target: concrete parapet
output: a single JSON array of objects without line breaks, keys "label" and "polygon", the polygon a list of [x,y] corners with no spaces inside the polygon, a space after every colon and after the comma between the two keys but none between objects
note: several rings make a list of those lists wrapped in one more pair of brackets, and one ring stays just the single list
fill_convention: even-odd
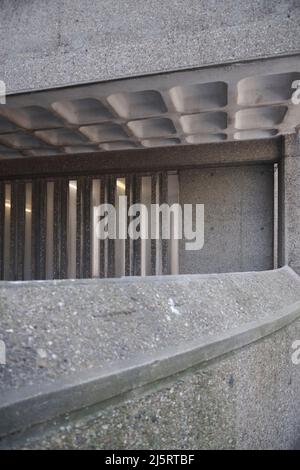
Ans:
[{"label": "concrete parapet", "polygon": [[0,446],[6,448],[292,448],[297,440],[300,423],[298,390],[300,379],[298,366],[292,363],[292,344],[300,335],[300,307],[299,298],[300,278],[288,267],[277,270],[254,273],[172,276],[132,280],[33,282],[18,284],[2,283],[0,289],[3,332],[1,336],[7,344],[7,366],[1,366]]}]

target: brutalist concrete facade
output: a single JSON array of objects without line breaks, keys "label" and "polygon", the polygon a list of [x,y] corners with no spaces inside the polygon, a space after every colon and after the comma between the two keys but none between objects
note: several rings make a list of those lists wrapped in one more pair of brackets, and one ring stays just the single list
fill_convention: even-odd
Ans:
[{"label": "brutalist concrete facade", "polygon": [[172,1],[172,6],[168,0],[132,1],[125,5],[118,1],[71,0],[37,1],[22,2],[5,0],[2,4],[0,21],[1,27],[1,46],[0,56],[4,71],[4,78],[9,91],[44,89],[58,86],[147,74],[236,61],[281,55],[299,52],[299,4],[296,0],[268,1],[256,0],[248,3],[243,0],[209,1],[202,0]]},{"label": "brutalist concrete facade", "polygon": [[[0,269],[2,278],[22,281],[0,283],[0,340],[6,341],[7,365],[0,365],[0,448],[193,449],[293,449],[299,439],[300,425],[299,404],[300,366],[292,361],[295,341],[299,340],[300,296],[300,165],[300,104],[293,97],[300,79],[300,10],[298,1],[140,1],[63,1],[3,1],[0,10],[3,75],[8,94],[6,106],[0,105],[0,221],[4,225],[8,211],[11,231],[0,231]],[[178,202],[206,205],[204,248],[198,252],[186,252],[183,240],[178,249],[178,276],[157,276],[157,255],[151,244],[151,277],[141,277],[141,244],[125,245],[125,276],[120,279],[55,280],[68,277],[70,222],[66,223],[73,184],[76,219],[75,254],[82,257],[75,260],[75,277],[93,277],[89,268],[92,244],[89,216],[94,199],[93,178],[100,181],[99,198],[114,201],[117,177],[132,202],[140,202],[144,176],[150,185],[149,200],[165,202],[168,174],[178,177]],[[52,220],[51,246],[60,265],[50,276],[52,280],[45,280],[48,218]],[[108,254],[115,253],[95,277],[111,277],[116,252],[113,244],[105,248]],[[24,263],[32,274],[30,281],[24,281]],[[163,260],[168,253],[163,242],[158,247]],[[13,277],[5,277],[5,263],[13,270]],[[29,192],[33,206],[26,207]]]}]

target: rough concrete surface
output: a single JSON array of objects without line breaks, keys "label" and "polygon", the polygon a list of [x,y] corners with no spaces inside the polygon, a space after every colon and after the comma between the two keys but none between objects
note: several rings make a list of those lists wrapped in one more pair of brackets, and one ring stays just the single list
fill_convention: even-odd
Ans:
[{"label": "rough concrete surface", "polygon": [[[0,289],[2,326],[1,339],[5,339],[8,353],[7,366],[2,366],[1,381],[3,396],[16,391],[22,394],[23,386],[53,384],[60,378],[98,366],[113,367],[117,361],[132,359],[133,363],[141,354],[157,352],[173,345],[188,344],[196,339],[201,341],[237,327],[251,325],[253,321],[271,317],[282,308],[299,301],[299,277],[288,267],[276,271],[200,276],[202,275],[125,280],[89,281],[33,282],[19,284],[3,283]],[[172,377],[147,390],[140,389],[114,403],[102,404],[92,410],[76,416],[68,415],[29,433],[17,436],[17,440],[2,440],[1,447],[46,448],[282,448],[294,447],[299,425],[298,404],[299,371],[291,362],[292,344],[299,337],[299,320],[266,338],[206,365]]]},{"label": "rough concrete surface", "polygon": [[79,281],[12,283],[7,287],[8,283],[0,283],[1,339],[5,341],[7,350],[7,366],[0,366],[0,388],[2,392],[28,385],[48,382],[83,369],[107,365],[119,360],[133,358],[136,354],[160,350],[165,347],[206,337],[251,321],[299,300],[299,278],[283,268],[277,271],[219,275],[154,278],[103,281],[99,280],[83,282]]},{"label": "rough concrete surface", "polygon": [[153,389],[142,395],[134,394],[123,401],[96,409],[89,415],[75,418],[66,415],[62,421],[56,421],[49,427],[42,427],[14,441],[5,440],[2,444],[3,448],[44,449],[225,449],[291,449],[295,447],[300,428],[299,408],[300,404],[299,393],[300,379],[299,366],[294,366],[291,361],[291,343],[300,336],[300,322],[298,321],[287,328],[261,341],[199,369],[195,369],[187,374],[174,377],[172,381],[159,388]]},{"label": "rough concrete surface", "polygon": [[300,223],[300,161],[300,134],[299,132],[294,135],[284,139],[284,156],[280,164],[281,192],[280,197],[281,219],[282,219],[281,234],[283,251],[283,263],[288,264],[299,274],[300,272],[300,245],[299,241]]},{"label": "rough concrete surface", "polygon": [[249,2],[242,0],[211,1],[197,0],[146,0],[137,0],[126,2],[119,0],[55,0],[49,1],[32,0],[25,2],[18,0],[3,0],[1,4],[0,25],[2,76],[9,91],[43,88],[74,83],[103,80],[217,63],[290,53],[299,51],[299,23],[300,9],[298,0],[257,0]]},{"label": "rough concrete surface", "polygon": [[[204,204],[204,245],[202,249],[197,251],[189,251],[185,250],[186,239],[180,240],[180,249],[179,264],[181,273],[208,273],[263,270],[272,269],[274,265],[273,254],[274,214],[273,206],[274,194],[274,166],[258,166],[254,165],[249,167],[223,168],[215,168],[183,171],[179,171],[180,199],[180,204]],[[196,231],[194,210],[193,230]]]}]

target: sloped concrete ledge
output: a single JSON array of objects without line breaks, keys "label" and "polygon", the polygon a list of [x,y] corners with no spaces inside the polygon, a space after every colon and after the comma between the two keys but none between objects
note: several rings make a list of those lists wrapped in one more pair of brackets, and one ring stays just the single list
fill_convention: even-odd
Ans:
[{"label": "sloped concrete ledge", "polygon": [[[291,448],[298,439],[300,427],[299,402],[300,372],[291,360],[293,341],[300,339],[300,278],[288,266],[274,271],[204,275],[192,275],[103,280],[57,281],[14,283],[5,282],[0,284],[0,339],[6,339],[9,354],[7,366],[0,366],[0,448]],[[45,343],[49,361],[40,369],[35,361],[36,348]],[[53,352],[61,355],[55,362],[50,357]],[[75,353],[81,347],[82,361]]]},{"label": "sloped concrete ledge", "polygon": [[[151,386],[165,379],[190,370],[196,367],[207,367],[210,361],[219,360],[226,355],[266,338],[287,327],[300,318],[300,300],[283,308],[271,315],[264,316],[262,319],[247,323],[219,334],[212,335],[189,343],[184,343],[152,353],[139,354],[133,359],[118,361],[111,365],[103,368],[96,368],[59,379],[51,384],[35,386],[25,386],[15,390],[10,390],[2,394],[0,400],[0,435],[3,439],[0,447],[7,447],[9,441],[13,442],[15,438],[19,439],[19,432],[68,414],[100,404],[117,397],[122,401],[122,395],[126,394],[127,400],[131,392],[135,392],[145,386]],[[278,271],[295,277],[293,273],[288,267]]]}]

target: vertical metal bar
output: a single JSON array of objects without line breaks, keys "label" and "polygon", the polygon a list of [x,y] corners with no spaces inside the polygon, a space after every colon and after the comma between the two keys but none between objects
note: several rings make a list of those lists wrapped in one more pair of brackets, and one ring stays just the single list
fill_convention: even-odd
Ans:
[{"label": "vertical metal bar", "polygon": [[[178,274],[179,270],[179,252],[178,254],[179,246],[178,234],[179,226],[179,221],[176,216],[171,223],[171,238],[169,244],[168,254],[169,262],[169,274]],[[179,181],[177,173],[173,173],[168,175],[168,204],[171,206],[179,203]]]},{"label": "vertical metal bar", "polygon": [[82,269],[82,199],[83,179],[79,177],[77,181],[76,212],[76,278],[82,278],[83,274]]},{"label": "vertical metal bar", "polygon": [[31,279],[39,279],[39,256],[40,252],[39,245],[40,240],[39,233],[39,185],[37,180],[34,180],[32,184],[32,230],[31,251],[32,255],[31,260]]},{"label": "vertical metal bar", "polygon": [[17,235],[17,182],[13,182],[11,186],[11,220],[10,243],[10,271],[9,280],[16,280],[16,269],[17,247],[16,239]]},{"label": "vertical metal bar", "polygon": [[47,184],[46,180],[41,180],[40,185],[40,279],[46,279],[46,249],[47,227]]},{"label": "vertical metal bar", "polygon": [[63,279],[67,278],[68,266],[68,256],[67,241],[68,219],[68,207],[69,185],[69,181],[66,179],[61,179],[61,204],[60,208],[61,214],[61,222],[60,226],[61,230],[60,237],[61,237],[60,248],[60,278]]},{"label": "vertical metal bar", "polygon": [[23,280],[24,276],[24,254],[25,232],[25,183],[23,182],[15,181],[12,185],[11,210],[12,217],[11,220],[11,228],[10,251],[10,278],[13,280]]},{"label": "vertical metal bar", "polygon": [[142,212],[141,217],[141,271],[141,276],[146,276],[151,274],[151,239],[146,238],[149,236],[149,211],[151,207],[151,177],[147,176],[141,176],[141,208]]},{"label": "vertical metal bar", "polygon": [[278,165],[278,226],[278,267],[283,267],[287,261],[286,242],[285,211],[286,211],[285,204],[285,194],[286,190],[285,183],[285,168],[284,159],[281,159]]},{"label": "vertical metal bar", "polygon": [[67,277],[68,258],[67,247],[67,233],[68,211],[68,188],[69,184],[67,179],[56,179],[54,186],[54,228],[53,232],[54,248],[54,265],[53,270],[55,279],[62,279]]},{"label": "vertical metal bar", "polygon": [[32,182],[32,257],[31,261],[32,271],[32,278],[37,280],[41,279],[45,279],[46,275],[46,208],[47,206],[46,181],[42,180],[37,180]]},{"label": "vertical metal bar", "polygon": [[31,265],[32,255],[31,251],[32,247],[32,182],[25,183],[25,229],[24,252],[24,280],[32,280],[32,272]]},{"label": "vertical metal bar", "polygon": [[56,179],[54,183],[54,208],[53,231],[53,275],[54,279],[59,279],[61,271],[60,268],[61,239],[61,179]]},{"label": "vertical metal bar", "polygon": [[[132,240],[128,235],[128,226],[130,222],[131,218],[127,218],[127,237],[125,241],[125,276],[129,276],[133,275],[133,247]],[[133,176],[128,174],[125,178],[126,191],[127,203],[127,215],[130,206],[132,203],[132,196]]]},{"label": "vertical metal bar", "polygon": [[54,279],[54,243],[53,245],[54,237],[54,185],[55,187],[54,181],[45,181],[46,205],[45,215],[46,237],[45,241],[46,247],[46,257],[45,255],[46,274],[45,279]]},{"label": "vertical metal bar", "polygon": [[[107,277],[114,277],[115,273],[115,240],[110,238],[108,240],[107,264]],[[114,176],[110,176],[108,179],[107,198],[107,202],[115,207],[116,187],[116,179]],[[110,220],[109,223],[111,224],[114,222]]]},{"label": "vertical metal bar", "polygon": [[68,184],[68,231],[67,235],[68,245],[68,270],[67,274],[68,278],[72,278],[76,277],[76,253],[77,231],[76,213],[77,211],[77,181],[70,180]]},{"label": "vertical metal bar", "polygon": [[17,182],[17,223],[16,230],[17,228],[16,239],[16,251],[17,249],[16,258],[16,264],[15,271],[17,280],[24,280],[24,257],[25,235],[25,182]]},{"label": "vertical metal bar", "polygon": [[4,280],[4,243],[5,223],[5,187],[4,183],[0,182],[0,280]]},{"label": "vertical metal bar", "polygon": [[[157,243],[158,243],[156,239],[151,238],[151,275],[156,275],[157,273],[157,265],[156,261],[157,253]],[[156,204],[157,202],[157,176],[158,175],[154,174],[151,177],[151,204]]]},{"label": "vertical metal bar", "polygon": [[[141,275],[141,240],[139,237],[137,240],[133,240],[133,273],[136,277],[137,276]],[[141,176],[139,175],[134,175],[133,188],[133,204],[136,204],[140,203],[141,199]],[[140,229],[141,231],[141,226]]]},{"label": "vertical metal bar", "polygon": [[97,217],[99,216],[95,213],[95,209],[99,207],[100,201],[100,181],[97,177],[96,179],[92,179],[91,184],[91,225],[92,229],[91,234],[91,274],[92,278],[100,276],[99,266],[100,256],[100,251],[99,249],[100,245],[100,241],[97,235],[98,233],[98,221]]},{"label": "vertical metal bar", "polygon": [[[107,248],[107,241],[102,239],[100,241],[100,249],[99,270],[99,274],[100,278],[102,278],[106,277],[106,268]],[[104,204],[106,200],[106,178],[101,178],[100,183],[100,205]]]},{"label": "vertical metal bar", "polygon": [[83,277],[87,278],[91,277],[91,178],[87,177],[84,178],[83,191],[83,213],[82,217],[83,227],[82,232],[83,254]]},{"label": "vertical metal bar", "polygon": [[274,220],[273,227],[273,258],[274,262],[273,264],[273,268],[276,269],[278,268],[278,230],[279,232],[278,225],[278,186],[279,188],[278,181],[278,165],[277,163],[273,165],[273,179],[274,183],[273,194],[273,207],[274,213],[273,222]]},{"label": "vertical metal bar", "polygon": [[4,236],[4,270],[3,277],[6,281],[10,279],[10,256],[11,222],[11,184],[5,184],[4,186],[5,196],[4,194],[5,200],[5,213]]},{"label": "vertical metal bar", "polygon": [[[161,218],[160,224],[161,252],[162,274],[167,274],[168,272],[168,240],[162,238],[162,220]],[[159,175],[159,189],[160,205],[168,202],[168,174],[164,172]]]},{"label": "vertical metal bar", "polygon": [[125,177],[118,177],[116,180],[116,192],[115,203],[117,214],[116,229],[115,252],[115,277],[125,276],[125,243],[127,227],[126,217],[127,205],[124,206],[123,198],[126,197]]}]

